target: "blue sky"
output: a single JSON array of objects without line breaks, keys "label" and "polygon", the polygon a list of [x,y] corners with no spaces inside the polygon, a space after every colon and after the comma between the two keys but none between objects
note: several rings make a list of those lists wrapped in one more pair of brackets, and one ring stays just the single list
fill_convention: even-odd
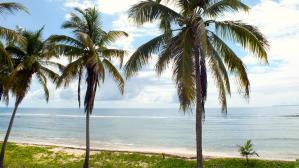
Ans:
[{"label": "blue sky", "polygon": [[[297,52],[295,49],[299,41],[299,19],[295,16],[299,16],[299,0],[248,0],[243,1],[252,7],[251,13],[227,14],[222,19],[241,20],[258,26],[270,41],[271,47],[269,51],[270,65],[266,66],[258,62],[255,57],[235,46],[233,47],[247,65],[250,81],[251,79],[251,97],[248,102],[238,95],[238,90],[235,83],[232,81],[233,92],[232,96],[228,100],[229,107],[258,106],[269,106],[277,104],[299,104],[299,77],[297,68],[299,59]],[[155,24],[148,24],[142,27],[137,27],[127,19],[126,10],[138,0],[42,0],[14,0],[23,4],[29,9],[31,16],[21,12],[14,15],[7,15],[4,17],[0,17],[1,26],[13,28],[17,25],[30,30],[35,30],[40,28],[45,24],[44,39],[52,34],[68,34],[69,32],[60,28],[62,22],[66,20],[73,7],[87,7],[95,5],[99,8],[102,13],[102,24],[105,30],[115,29],[127,31],[130,35],[128,38],[119,40],[113,47],[120,47],[132,52],[140,45],[147,40],[159,34],[159,31]],[[128,81],[126,86],[125,95],[121,96],[109,78],[98,92],[95,107],[101,107],[178,107],[177,100],[176,89],[171,79],[171,71],[170,67],[159,79],[153,71],[154,58],[151,63],[140,72],[138,76]],[[21,106],[26,107],[77,107],[76,96],[76,83],[71,84],[69,88],[56,90],[52,84],[49,85],[51,92],[50,101],[47,105],[43,99],[43,94],[41,89],[34,80],[31,89]],[[208,97],[207,107],[218,107],[217,90],[214,86],[213,80],[209,79]]]}]

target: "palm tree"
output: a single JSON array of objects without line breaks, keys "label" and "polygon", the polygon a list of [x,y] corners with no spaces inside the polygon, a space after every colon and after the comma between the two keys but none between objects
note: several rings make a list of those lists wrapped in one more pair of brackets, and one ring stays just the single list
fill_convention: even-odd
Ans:
[{"label": "palm tree", "polygon": [[15,96],[15,105],[9,124],[2,146],[0,157],[0,168],[4,168],[4,159],[6,147],[8,140],[13,124],[17,109],[29,90],[33,76],[35,76],[42,87],[44,91],[46,101],[48,102],[49,98],[49,91],[47,87],[47,77],[54,81],[60,76],[48,67],[46,65],[62,67],[57,63],[53,62],[49,60],[54,54],[54,50],[51,49],[50,44],[46,39],[44,42],[41,36],[43,28],[35,32],[25,31],[18,30],[19,32],[24,38],[26,42],[18,43],[11,43],[4,49],[10,54],[13,65],[13,70],[9,74],[9,78],[7,84],[4,88],[6,93],[9,91]]},{"label": "palm tree", "polygon": [[[226,42],[228,41],[240,44],[245,49],[253,53],[260,59],[267,62],[267,52],[268,42],[258,29],[255,27],[240,21],[218,21],[217,18],[227,12],[248,11],[250,8],[239,0],[218,0],[214,1],[204,0],[174,0],[170,1],[154,0],[144,0],[131,7],[129,11],[129,18],[133,19],[139,26],[147,22],[154,22],[158,21],[162,34],[142,45],[134,52],[125,66],[125,72],[127,77],[131,77],[137,73],[144,65],[148,63],[153,54],[159,55],[156,65],[156,70],[159,75],[165,70],[171,61],[173,64],[173,78],[176,82],[178,95],[181,109],[185,112],[195,104],[196,108],[196,138],[197,168],[203,168],[202,141],[202,122],[205,110],[204,107],[207,94],[207,67],[211,73],[219,90],[219,100],[222,105],[222,110],[225,114],[227,111],[226,94],[230,94],[230,87],[228,71],[236,76],[241,93],[248,98],[250,85],[245,66],[240,58],[234,52]],[[173,2],[176,6],[177,10],[173,10],[160,2],[168,3]]]},{"label": "palm tree", "polygon": [[257,155],[255,156],[259,157],[258,153],[255,151],[254,150],[253,145],[251,140],[247,140],[245,144],[243,146],[239,145],[238,144],[239,148],[239,151],[241,155],[242,156],[246,158],[246,163],[247,165],[249,161],[249,157],[252,156]]},{"label": "palm tree", "polygon": [[74,79],[78,76],[78,95],[79,107],[80,105],[80,92],[81,80],[85,71],[87,87],[84,102],[86,117],[86,153],[84,165],[84,168],[89,168],[90,144],[89,125],[90,115],[92,114],[94,103],[97,87],[104,81],[106,72],[110,73],[112,77],[118,85],[119,88],[122,94],[124,90],[124,80],[116,67],[112,63],[113,59],[120,59],[121,63],[126,53],[126,51],[119,49],[109,49],[107,46],[122,36],[128,36],[124,31],[113,31],[105,32],[100,25],[100,15],[96,8],[90,8],[83,10],[75,8],[76,13],[72,13],[70,20],[65,22],[62,27],[67,29],[71,29],[75,37],[70,37],[62,35],[56,35],[51,37],[53,42],[56,42],[56,46],[60,49],[62,55],[67,56],[72,61],[65,68],[60,78],[57,83],[57,87],[60,87],[63,83],[65,87]]},{"label": "palm tree", "polygon": [[[17,32],[4,27],[0,26],[0,100],[5,100],[7,105],[8,103],[9,97],[8,92],[9,88],[6,88],[9,82],[9,77],[12,70],[14,68],[13,61],[9,52],[7,51],[6,50],[6,46],[2,43],[3,37],[7,40],[14,40],[18,42],[24,42],[24,39],[22,35],[21,35]],[[27,9],[22,5],[18,3],[8,2],[4,2],[6,3],[0,3],[0,15],[2,15],[6,12],[14,14],[15,11],[24,11],[27,13],[29,13]],[[14,117],[15,116],[13,113],[9,126],[5,139],[6,139],[2,145],[2,149],[0,155],[0,168],[3,168],[4,157],[5,153],[6,144],[8,140],[9,134],[13,123]]]}]

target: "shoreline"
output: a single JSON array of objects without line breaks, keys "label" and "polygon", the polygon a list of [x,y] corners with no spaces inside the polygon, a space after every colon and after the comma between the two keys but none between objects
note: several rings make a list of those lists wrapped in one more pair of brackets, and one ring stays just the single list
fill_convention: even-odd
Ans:
[{"label": "shoreline", "polygon": [[[168,157],[176,157],[182,159],[191,160],[196,159],[195,151],[194,153],[183,149],[176,149],[172,150],[162,149],[140,148],[136,147],[137,148],[127,148],[123,147],[117,148],[112,147],[110,148],[104,147],[102,148],[98,147],[94,147],[90,149],[92,154],[98,153],[102,151],[113,152],[118,153],[116,152],[125,153],[136,153],[148,155],[162,155]],[[16,141],[10,141],[10,143],[15,143],[16,145],[23,146],[49,147],[53,147],[50,151],[57,152],[62,152],[73,155],[84,155],[85,153],[85,147],[83,146],[69,145],[65,144],[47,143],[42,142],[40,143],[36,142]],[[243,157],[236,155],[224,153],[208,152],[203,151],[204,158],[205,160],[216,159],[235,158],[239,158],[237,159],[243,158]],[[271,161],[296,161],[296,159],[288,159],[264,157],[252,157],[252,159]]]}]

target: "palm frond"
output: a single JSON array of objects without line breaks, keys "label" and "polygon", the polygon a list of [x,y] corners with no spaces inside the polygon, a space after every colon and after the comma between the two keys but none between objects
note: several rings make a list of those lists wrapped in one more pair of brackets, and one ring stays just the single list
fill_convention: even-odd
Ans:
[{"label": "palm frond", "polygon": [[143,65],[146,65],[150,59],[152,55],[157,53],[159,52],[161,47],[165,44],[165,41],[168,36],[167,34],[163,34],[161,35],[156,37],[139,47],[132,55],[126,64],[124,68],[124,71],[127,78],[131,77],[137,73],[137,71],[141,69]]},{"label": "palm frond", "polygon": [[211,66],[217,66],[213,59],[210,59],[209,64],[210,62],[210,66],[211,74],[213,75],[216,85],[218,89],[218,99],[222,107],[222,112],[227,113],[227,106],[226,93],[225,86],[224,82],[220,73],[220,70],[214,67]]},{"label": "palm frond", "polygon": [[88,8],[83,10],[78,8],[75,8],[75,11],[80,14],[78,15],[72,12],[70,20],[65,22],[62,26],[63,28],[67,28],[72,30],[75,33],[84,33],[88,35],[94,42],[96,42],[100,41],[101,38],[100,38],[103,31],[101,28],[100,14],[96,8],[95,7],[93,8]]},{"label": "palm frond", "polygon": [[207,50],[208,46],[207,41],[208,41],[207,30],[206,30],[204,22],[200,21],[201,22],[197,22],[194,26],[198,35],[198,37],[197,37],[200,42],[199,44],[200,50],[202,53],[202,57],[206,55],[206,53],[205,53],[208,49]]},{"label": "palm frond", "polygon": [[188,13],[192,13],[193,10],[194,12],[194,9],[199,8],[205,8],[208,4],[209,0],[166,0],[166,2],[171,2],[175,4],[180,10],[182,14],[186,16]]},{"label": "palm frond", "polygon": [[178,97],[179,95],[180,106],[183,111],[186,111],[191,107],[196,96],[195,81],[194,66],[193,51],[192,52],[193,46],[193,33],[191,28],[187,28],[181,32],[177,35],[178,37],[173,49],[174,66],[173,69],[173,77],[176,83],[177,87]]},{"label": "palm frond", "polygon": [[[172,56],[172,50],[173,46],[172,43],[170,43],[162,49],[162,52],[161,52],[157,62],[155,66],[155,69],[158,75],[159,77],[167,67],[168,66],[170,62],[173,57]],[[171,41],[176,41],[177,36],[174,37],[176,38],[172,38]]]},{"label": "palm frond", "polygon": [[50,69],[46,67],[42,66],[40,66],[40,71],[44,73],[43,74],[47,76],[54,82],[55,82],[59,79],[59,75],[57,73]]},{"label": "palm frond", "polygon": [[53,35],[49,37],[48,40],[50,42],[64,44],[73,45],[71,46],[81,47],[82,45],[82,43],[76,39],[65,35]]},{"label": "palm frond", "polygon": [[7,2],[3,2],[1,3],[0,4],[0,14],[4,14],[2,13],[7,12],[14,14],[17,11],[23,11],[29,14],[29,12],[27,8],[21,4],[19,3]]},{"label": "palm frond", "polygon": [[69,29],[70,29],[75,33],[80,33],[80,32],[88,34],[91,38],[95,41],[99,40],[99,38],[102,32],[103,32],[101,28],[100,15],[96,8],[95,7],[93,8],[88,8],[83,10],[79,8],[75,8],[75,11],[80,15],[78,15],[75,13],[71,13],[71,15],[70,20],[63,23],[62,28]]},{"label": "palm frond", "polygon": [[36,74],[36,76],[39,82],[43,88],[46,101],[48,102],[49,100],[49,91],[47,85],[47,79],[42,72],[40,72]]},{"label": "palm frond", "polygon": [[250,7],[243,3],[239,0],[219,0],[221,1],[212,2],[214,1],[210,2],[210,3],[204,11],[203,15],[205,15],[211,17],[216,17],[220,15],[224,15],[224,13],[230,11],[230,12],[247,11],[245,12],[249,11]]},{"label": "palm frond", "polygon": [[100,86],[99,80],[100,81],[101,79],[103,83],[105,80],[106,75],[105,66],[103,63],[104,62],[100,60],[99,59],[97,63],[98,69],[98,73],[97,71],[98,77],[98,81],[97,82],[99,86]]},{"label": "palm frond", "polygon": [[120,68],[121,68],[123,64],[123,60],[125,56],[128,52],[124,50],[118,49],[106,49],[102,51],[103,56],[110,60],[112,59],[110,58],[115,58],[119,59],[120,63]]},{"label": "palm frond", "polygon": [[57,88],[61,86],[62,83],[64,83],[64,87],[66,87],[71,81],[71,80],[75,79],[78,73],[78,71],[82,65],[83,61],[83,57],[82,57],[78,59],[77,60],[72,62],[67,65],[63,71],[63,72],[57,81]]},{"label": "palm frond", "polygon": [[[211,1],[209,0],[199,0],[201,1],[195,0],[189,0],[191,5],[190,4],[191,9],[196,9],[197,7],[202,8],[207,8],[205,7],[209,5],[207,4]],[[185,0],[181,0],[179,1],[183,1]]]},{"label": "palm frond", "polygon": [[163,20],[169,22],[174,22],[181,18],[181,15],[173,10],[164,5],[163,5],[158,2],[151,0],[145,0],[136,4],[130,8],[129,13],[129,18],[132,18],[135,22],[136,23],[140,25],[147,22],[152,22],[156,20]]},{"label": "palm frond", "polygon": [[40,61],[41,64],[44,65],[52,66],[53,68],[57,68],[61,71],[64,71],[62,70],[66,67],[64,65],[60,63],[47,60],[43,61]]},{"label": "palm frond", "polygon": [[232,49],[230,49],[228,45],[223,41],[215,34],[211,32],[210,42],[218,53],[223,59],[229,70],[229,71],[234,72],[234,73],[238,78],[239,83],[238,83],[242,91],[243,89],[244,91],[244,95],[245,97],[249,97],[250,87],[250,83],[247,75],[245,66],[240,58],[236,55]]},{"label": "palm frond", "polygon": [[128,34],[126,32],[122,31],[110,31],[106,33],[104,33],[104,34],[101,41],[103,43],[106,45],[111,43],[114,42],[120,38],[124,37],[128,37]]},{"label": "palm frond", "polygon": [[21,48],[19,46],[13,45],[8,45],[5,49],[6,51],[13,55],[13,57],[18,58],[16,59],[20,59],[24,57],[25,57],[26,53],[26,51],[25,51]]},{"label": "palm frond", "polygon": [[208,51],[209,49],[207,56],[210,58],[208,59],[213,59],[213,60],[217,66],[216,68],[219,68],[219,71],[221,75],[223,78],[223,80],[225,84],[226,92],[230,95],[231,95],[230,82],[228,72],[221,57],[217,51],[213,46],[209,40],[208,43]]},{"label": "palm frond", "polygon": [[170,62],[174,57],[175,54],[178,54],[172,49],[176,48],[176,45],[180,45],[178,43],[180,36],[178,36],[170,37],[173,36],[169,34],[169,37],[166,36],[168,36],[166,32],[165,41],[166,39],[167,37],[167,41],[164,42],[166,43],[161,47],[160,47],[161,52],[160,52],[158,60],[155,66],[155,69],[159,77],[162,73],[167,67]]},{"label": "palm frond", "polygon": [[85,33],[80,32],[79,34],[78,32],[78,38],[81,42],[83,44],[84,48],[89,49],[87,50],[94,50],[93,52],[93,53],[97,53],[96,52],[94,49],[94,47],[95,43],[94,45],[93,41],[89,35]]},{"label": "palm frond", "polygon": [[63,56],[68,57],[70,62],[75,58],[79,57],[85,54],[87,52],[81,48],[75,46],[62,44],[56,44],[57,50],[58,48],[57,54],[58,52],[60,56]]},{"label": "palm frond", "polygon": [[117,69],[109,60],[105,59],[102,61],[105,67],[107,68],[114,80],[118,85],[118,87],[121,93],[123,94],[124,92],[124,80],[121,75]]},{"label": "palm frond", "polygon": [[215,81],[216,85],[218,89],[219,96],[218,97],[219,101],[222,106],[222,112],[227,113],[227,107],[226,92],[230,93],[230,87],[228,75],[226,70],[220,57],[215,49],[210,46],[212,48],[209,48],[211,51],[208,57],[209,68],[212,75]]},{"label": "palm frond", "polygon": [[10,90],[6,88],[4,83],[5,81],[4,82],[2,78],[0,81],[0,101],[6,102],[5,103],[7,106],[9,103],[9,91],[7,90]]},{"label": "palm frond", "polygon": [[13,30],[11,30],[7,28],[0,26],[0,38],[4,38],[8,40],[20,42],[18,43],[21,43],[25,41],[25,38],[17,32]]},{"label": "palm frond", "polygon": [[18,63],[20,64],[15,65],[14,69],[12,70],[9,76],[10,76],[10,82],[8,83],[12,83],[13,79],[14,79],[18,72],[24,70],[26,67],[23,62]]},{"label": "palm frond", "polygon": [[243,48],[247,49],[254,54],[260,59],[265,62],[268,63],[267,53],[267,49],[269,46],[268,42],[266,39],[259,30],[255,27],[248,24],[243,23],[239,21],[221,21],[223,22],[214,21],[216,32],[218,33],[223,37],[235,42],[240,43]]},{"label": "palm frond", "polygon": [[61,27],[65,29],[73,29],[74,32],[86,32],[87,30],[86,22],[83,21],[85,20],[82,20],[79,16],[74,13],[71,13],[70,16],[70,20],[64,22]]},{"label": "palm frond", "polygon": [[0,61],[1,71],[3,70],[3,66],[7,66],[10,69],[14,68],[13,67],[13,60],[11,54],[7,51],[5,46],[0,42]]}]

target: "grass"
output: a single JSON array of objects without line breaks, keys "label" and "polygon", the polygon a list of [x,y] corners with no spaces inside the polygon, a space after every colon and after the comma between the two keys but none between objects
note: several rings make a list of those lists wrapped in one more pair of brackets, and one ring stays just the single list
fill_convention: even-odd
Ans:
[{"label": "grass", "polygon": [[[6,156],[5,161],[5,168],[55,168],[59,167],[64,168],[81,168],[83,164],[84,155],[72,155],[62,152],[55,152],[51,149],[56,148],[54,147],[23,146],[11,143],[8,144]],[[150,155],[135,153],[113,152],[100,152],[91,156],[90,167],[99,168],[191,168],[196,167],[196,162],[193,160],[187,160],[174,157],[166,157],[165,159],[160,155]],[[249,165],[246,165],[246,161],[242,159],[212,159],[204,162],[206,168],[294,168],[299,168],[299,161],[296,167],[294,162],[272,161],[254,160],[250,160]]]}]

